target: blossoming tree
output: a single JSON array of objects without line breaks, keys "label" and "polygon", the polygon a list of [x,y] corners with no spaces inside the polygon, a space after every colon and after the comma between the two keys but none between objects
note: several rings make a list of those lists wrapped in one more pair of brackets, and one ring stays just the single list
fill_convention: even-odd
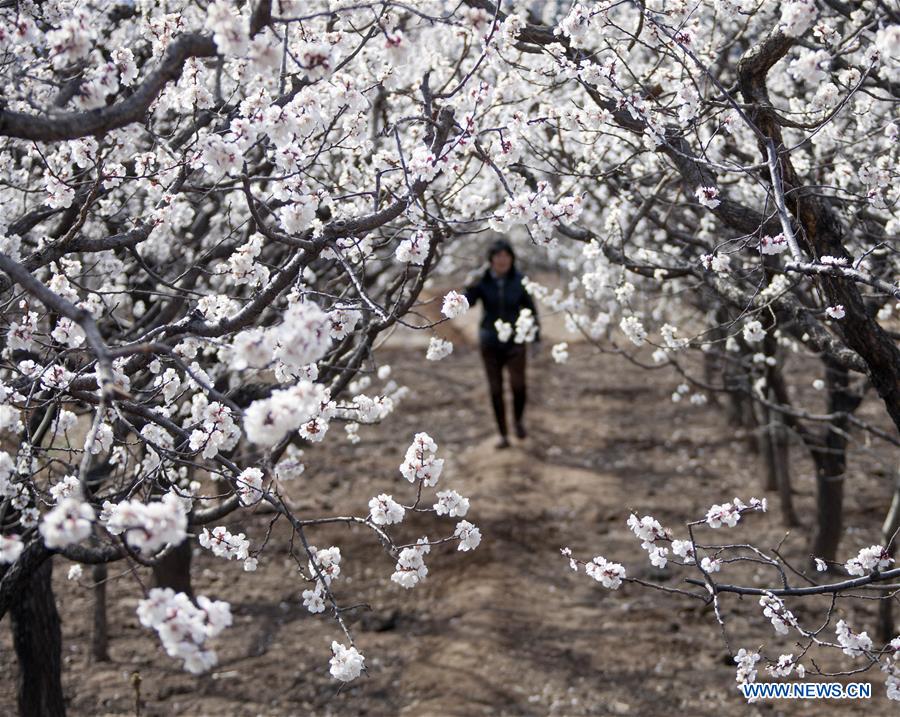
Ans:
[{"label": "blossoming tree", "polygon": [[[2,184],[1,288],[5,303],[0,427],[6,439],[0,459],[2,510],[0,614],[11,614],[22,671],[20,707],[24,714],[61,714],[59,624],[50,587],[50,559],[56,552],[85,565],[125,559],[153,567],[158,580],[137,609],[141,624],[156,631],[168,653],[196,673],[217,661],[209,642],[232,622],[228,603],[193,594],[183,554],[191,536],[221,559],[242,561],[245,570],[265,569],[264,549],[224,523],[264,502],[297,537],[298,596],[312,613],[330,611],[345,637],[332,647],[331,672],[338,680],[352,680],[365,668],[331,588],[342,572],[340,547],[316,548],[306,536],[320,524],[365,524],[396,563],[392,580],[410,589],[427,576],[424,556],[436,545],[450,541],[466,552],[478,546],[481,533],[465,519],[469,500],[437,485],[443,464],[426,432],[416,435],[400,469],[413,488],[408,502],[387,492],[370,499],[368,515],[299,517],[289,506],[291,484],[303,471],[301,446],[323,442],[331,426],[343,424],[351,442],[362,424],[382,421],[404,393],[371,351],[376,337],[405,318],[455,229],[443,208],[455,182],[435,179],[459,171],[468,143],[452,105],[436,104],[422,72],[410,62],[403,18],[386,5],[351,9],[338,16],[295,2],[136,3],[18,2],[0,5]],[[408,511],[429,511],[455,521],[446,537],[399,545],[390,534]],[[449,303],[448,317],[465,309]]]},{"label": "blossoming tree", "polygon": [[[550,308],[565,312],[572,328],[602,346],[637,359],[611,339],[608,328],[616,324],[630,345],[654,344],[656,364],[673,366],[684,379],[673,397],[701,404],[717,392],[736,392],[763,409],[764,422],[786,424],[808,448],[817,468],[818,512],[813,552],[819,569],[834,569],[841,532],[841,498],[851,426],[893,446],[898,444],[900,375],[893,316],[900,289],[895,238],[898,226],[895,174],[898,130],[894,117],[900,34],[896,14],[876,3],[853,6],[798,0],[785,3],[579,3],[545,12],[544,23],[508,17],[520,27],[518,49],[543,59],[517,58],[512,74],[542,78],[547,95],[559,92],[557,103],[532,104],[527,115],[543,128],[526,136],[529,159],[507,166],[509,198],[499,224],[537,222],[528,212],[554,216],[540,205],[552,193],[581,189],[580,218],[563,217],[557,232],[563,243],[549,252],[570,277],[565,289],[531,288]],[[801,656],[784,655],[768,663],[775,676],[789,675],[811,647],[840,647],[847,656],[863,658],[861,671],[879,663],[887,675],[887,696],[898,698],[895,629],[888,618],[883,649],[839,619],[836,644],[798,623],[781,600],[818,595],[844,596],[862,586],[886,582],[883,604],[889,606],[897,517],[896,504],[885,522],[883,545],[869,547],[841,567],[852,578],[821,586],[797,569],[805,587],[792,587],[789,573],[797,568],[753,546],[708,544],[676,539],[652,518],[629,520],[655,568],[664,568],[670,558],[699,572],[688,581],[706,589],[689,595],[712,604],[726,633],[718,597],[723,594],[757,595],[779,633],[795,628],[804,638]],[[827,390],[827,413],[801,406],[783,368],[793,354],[820,359],[824,372],[813,386]],[[716,574],[724,564],[760,561],[779,572],[768,587],[726,584]],[[625,567],[599,556],[589,563],[571,562],[611,589],[627,580]],[[735,501],[710,508],[707,527],[734,526],[744,511],[764,509],[765,503]],[[860,421],[854,414],[868,386],[876,391],[893,429]],[[680,356],[692,348],[703,352],[726,376],[695,376]],[[755,680],[758,652],[737,654],[739,681]],[[786,522],[795,523],[788,476],[776,470]],[[745,380],[729,386],[728,374],[737,371]],[[559,345],[553,357],[566,361],[566,346]],[[573,248],[566,240],[586,243],[584,249]],[[824,624],[832,625],[834,602]],[[490,3],[471,3],[493,12]],[[530,231],[538,242],[548,235]]]}]

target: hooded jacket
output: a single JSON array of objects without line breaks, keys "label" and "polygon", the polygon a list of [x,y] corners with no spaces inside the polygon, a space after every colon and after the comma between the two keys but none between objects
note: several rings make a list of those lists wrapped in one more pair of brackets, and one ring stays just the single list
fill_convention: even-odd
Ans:
[{"label": "hooded jacket", "polygon": [[516,346],[512,338],[505,342],[500,341],[494,324],[499,319],[514,326],[521,310],[526,308],[531,310],[537,324],[537,312],[533,299],[523,286],[523,275],[513,266],[505,276],[497,278],[489,268],[484,273],[480,279],[466,288],[465,295],[471,307],[480,299],[484,310],[479,332],[480,343],[484,346],[495,348]]}]

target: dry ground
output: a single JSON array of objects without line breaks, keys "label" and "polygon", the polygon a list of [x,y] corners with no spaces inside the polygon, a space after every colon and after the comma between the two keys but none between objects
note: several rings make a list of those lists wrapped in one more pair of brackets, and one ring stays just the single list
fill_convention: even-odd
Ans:
[{"label": "dry ground", "polygon": [[[198,551],[195,585],[199,593],[232,601],[235,623],[217,642],[221,662],[212,674],[196,677],[183,673],[134,617],[141,586],[129,573],[110,584],[111,664],[88,664],[90,591],[86,586],[66,581],[64,560],[57,565],[55,583],[64,624],[65,684],[71,715],[134,715],[131,673],[140,672],[144,715],[273,715],[541,716],[546,715],[889,715],[897,711],[884,697],[880,673],[867,674],[877,697],[863,703],[771,702],[745,706],[734,686],[734,667],[710,613],[692,601],[629,585],[614,593],[569,570],[558,549],[567,544],[585,558],[599,553],[625,562],[631,575],[655,577],[625,525],[629,510],[650,514],[676,530],[685,519],[701,516],[710,503],[762,494],[758,462],[713,406],[698,408],[669,401],[676,378],[666,371],[645,372],[618,358],[595,356],[587,346],[574,346],[569,365],[557,368],[545,354],[531,365],[530,438],[505,452],[496,452],[480,363],[473,346],[462,344],[441,364],[422,365],[419,347],[402,342],[381,354],[412,392],[399,412],[381,426],[364,429],[356,446],[335,435],[328,451],[310,449],[306,475],[290,488],[304,515],[365,513],[368,498],[383,491],[401,496],[409,487],[396,470],[414,432],[427,429],[448,461],[442,481],[471,498],[470,519],[481,527],[485,541],[472,555],[440,549],[430,554],[428,581],[409,592],[388,581],[394,565],[367,529],[327,528],[313,534],[315,544],[341,546],[344,576],[334,587],[344,604],[367,603],[352,618],[356,639],[367,660],[368,674],[339,693],[328,674],[329,644],[340,632],[328,617],[308,615],[298,598],[303,587],[282,550],[290,536],[280,524],[254,575]],[[847,508],[846,551],[872,543],[891,487],[876,459],[892,459],[886,453],[854,457]],[[732,647],[765,645],[774,653],[791,651],[764,622],[755,600],[730,600]],[[738,529],[741,537],[773,546],[784,535],[775,511],[746,519]],[[5,628],[0,657],[0,714],[13,714],[15,664]],[[797,449],[796,499],[804,516],[813,506],[813,484],[805,457]],[[454,524],[416,516],[399,529],[405,539],[450,533]],[[786,540],[785,551],[802,565],[808,532],[800,528]],[[257,514],[241,527],[258,542],[270,516]],[[851,624],[874,631],[872,616],[846,606]],[[812,620],[812,611],[797,607],[798,616]],[[117,576],[128,568],[117,563],[110,572]]]}]

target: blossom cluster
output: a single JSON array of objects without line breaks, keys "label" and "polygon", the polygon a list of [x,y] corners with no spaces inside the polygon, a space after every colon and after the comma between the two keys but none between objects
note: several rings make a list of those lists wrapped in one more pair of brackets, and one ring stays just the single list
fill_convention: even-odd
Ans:
[{"label": "blossom cluster", "polygon": [[45,544],[49,548],[62,548],[85,540],[91,533],[94,519],[96,514],[90,505],[77,497],[69,497],[64,499],[53,509],[44,515],[40,525],[40,532]]},{"label": "blossom cluster", "polygon": [[631,514],[627,521],[627,525],[641,542],[641,547],[647,551],[651,564],[660,569],[666,567],[667,561],[668,549],[657,544],[658,541],[666,541],[670,539],[670,535],[657,520],[647,515],[639,520],[635,514]]},{"label": "blossom cluster", "polygon": [[427,541],[421,541],[417,544],[403,549],[399,554],[394,572],[391,576],[392,581],[407,589],[415,587],[428,575],[428,569],[424,561],[424,556],[430,552],[430,546]]},{"label": "blossom cluster", "polygon": [[190,498],[185,499],[172,491],[164,495],[161,500],[144,503],[138,500],[128,500],[115,504],[105,501],[99,520],[105,524],[106,530],[113,535],[122,536],[131,547],[146,555],[151,555],[167,545],[178,546],[187,536],[187,515],[190,504]]},{"label": "blossom cluster", "polygon": [[873,649],[873,644],[871,639],[866,632],[854,633],[844,620],[839,620],[836,626],[836,633],[838,642],[842,648],[843,653],[852,657],[856,657],[864,655]]},{"label": "blossom cluster", "polygon": [[325,607],[325,599],[327,591],[333,580],[337,579],[341,573],[341,552],[338,547],[332,546],[326,549],[318,549],[314,546],[310,546],[307,551],[311,557],[308,564],[308,571],[314,583],[314,587],[303,591],[302,596],[303,604],[312,613],[324,612]]},{"label": "blossom cluster", "polygon": [[302,426],[319,415],[324,402],[327,406],[327,391],[321,384],[302,380],[287,389],[275,389],[269,397],[252,402],[244,414],[244,428],[248,440],[259,445],[272,446],[279,442],[288,432],[299,431]]},{"label": "blossom cluster", "polygon": [[507,233],[515,226],[524,226],[531,236],[541,243],[550,244],[554,241],[553,234],[558,225],[577,220],[582,211],[583,201],[580,196],[568,196],[554,202],[548,186],[545,182],[539,182],[536,191],[527,192],[507,198],[503,206],[492,218],[491,227],[499,232]]},{"label": "blossom cluster", "polygon": [[232,624],[232,616],[228,603],[210,600],[202,595],[196,597],[196,604],[184,593],[176,592],[170,588],[152,588],[146,599],[139,601],[137,614],[141,624],[156,631],[167,653],[171,657],[183,660],[185,669],[198,675],[218,663],[215,651],[206,647],[207,640],[218,636],[224,629]]},{"label": "blossom cluster", "polygon": [[894,561],[889,551],[882,546],[878,545],[873,546],[861,549],[856,557],[849,559],[845,564],[845,568],[850,575],[862,576],[875,571],[880,571],[889,567]]},{"label": "blossom cluster", "polygon": [[708,510],[705,520],[708,526],[715,529],[724,526],[735,527],[745,512],[753,511],[766,512],[767,508],[767,498],[759,499],[751,497],[748,504],[744,504],[739,498],[734,498],[732,502],[714,505]]},{"label": "blossom cluster", "polygon": [[771,593],[767,593],[760,597],[759,604],[763,609],[763,613],[765,617],[769,618],[776,632],[780,634],[787,634],[790,627],[795,626],[797,622],[793,614],[786,607],[780,598]]},{"label": "blossom cluster", "polygon": [[426,487],[432,487],[436,485],[441,475],[445,460],[436,457],[437,445],[427,433],[421,432],[416,434],[406,453],[404,460],[400,467],[401,475],[412,484],[421,480]]},{"label": "blossom cluster", "polygon": [[596,556],[589,562],[585,564],[585,571],[588,575],[602,584],[605,588],[612,589],[616,589],[620,586],[622,581],[626,576],[625,568],[620,564],[608,561],[604,558],[600,556]]},{"label": "blossom cluster", "polygon": [[250,542],[243,533],[233,534],[223,526],[219,526],[210,531],[206,527],[198,537],[198,541],[201,546],[210,550],[216,556],[231,560],[243,561],[244,570],[250,572],[257,569],[257,559],[249,555]]},{"label": "blossom cluster", "polygon": [[331,648],[332,652],[332,657],[330,661],[330,673],[334,678],[344,682],[352,681],[358,677],[364,669],[364,658],[354,646],[347,647],[333,640]]}]

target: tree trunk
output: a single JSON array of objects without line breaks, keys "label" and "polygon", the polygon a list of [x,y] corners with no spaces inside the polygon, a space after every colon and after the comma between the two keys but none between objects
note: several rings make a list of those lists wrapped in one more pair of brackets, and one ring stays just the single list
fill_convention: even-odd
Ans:
[{"label": "tree trunk", "polygon": [[790,469],[790,454],[788,436],[781,414],[777,411],[771,410],[769,426],[771,460],[774,472],[775,483],[779,494],[779,500],[783,524],[787,527],[795,527],[801,524],[794,508],[792,494],[792,485]]},{"label": "tree trunk", "polygon": [[61,680],[61,653],[62,645],[61,626],[52,588],[52,559],[43,562],[32,574],[19,598],[10,608],[14,647],[19,662],[18,697],[19,717],[65,717],[65,706]]},{"label": "tree trunk", "polygon": [[[882,543],[887,549],[892,558],[896,553],[896,534],[900,528],[900,471],[898,471],[895,481],[893,497],[890,508],[884,522],[882,529]],[[897,634],[894,624],[893,613],[893,605],[894,597],[885,595],[879,603],[879,638],[886,643],[893,639]]]},{"label": "tree trunk", "polygon": [[764,405],[756,403],[755,408],[757,427],[756,434],[759,454],[764,464],[764,483],[761,489],[769,493],[778,489],[778,470],[773,437],[771,412]]},{"label": "tree trunk", "polygon": [[105,662],[110,661],[108,650],[108,632],[106,594],[106,583],[108,576],[108,568],[105,562],[92,566],[93,591],[94,595],[93,624],[91,654],[94,662]]},{"label": "tree trunk", "polygon": [[759,424],[754,406],[755,402],[749,397],[751,380],[746,371],[730,362],[726,362],[723,373],[723,384],[727,390],[726,417],[730,425],[741,429],[747,444],[748,449],[763,455],[756,432]]},{"label": "tree trunk", "polygon": [[192,599],[194,595],[192,589],[190,569],[191,569],[192,544],[190,539],[186,539],[165,556],[153,567],[154,583],[156,587],[166,587],[171,588],[177,592],[182,592]]},{"label": "tree trunk", "polygon": [[[788,437],[782,416],[778,411],[755,402],[755,413],[758,426],[756,433],[759,452],[765,468],[765,481],[762,489],[768,492],[778,492],[780,508],[783,524],[787,527],[795,527],[801,524],[793,505]],[[772,402],[778,402],[770,390],[767,398]]]},{"label": "tree trunk", "polygon": [[[828,425],[827,432],[821,445],[810,447],[816,470],[817,494],[817,523],[812,549],[813,556],[829,561],[836,561],[838,547],[842,534],[842,511],[846,463],[847,431],[850,423],[846,417],[838,417]],[[851,413],[858,407],[862,397],[850,393],[848,371],[835,363],[826,361],[826,383],[828,391],[828,413]]]},{"label": "tree trunk", "polygon": [[836,562],[837,552],[843,529],[842,515],[844,480],[844,456],[831,454],[815,448],[812,453],[815,465],[817,492],[816,530],[811,551],[814,556],[830,562]]}]

